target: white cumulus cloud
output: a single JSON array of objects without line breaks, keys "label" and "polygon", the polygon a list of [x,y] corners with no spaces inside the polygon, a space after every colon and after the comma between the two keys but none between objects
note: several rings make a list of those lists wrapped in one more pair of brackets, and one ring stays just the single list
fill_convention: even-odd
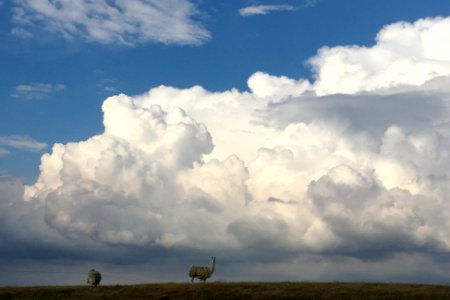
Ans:
[{"label": "white cumulus cloud", "polygon": [[[305,252],[333,261],[333,255],[345,257],[347,272],[357,272],[354,268],[368,268],[372,261],[397,256],[408,262],[414,252],[432,259],[432,252],[450,253],[450,216],[448,209],[450,150],[450,93],[446,54],[439,51],[423,51],[431,45],[445,49],[450,43],[447,39],[423,38],[427,33],[437,31],[445,37],[450,34],[446,18],[418,20],[412,24],[400,23],[385,27],[378,35],[378,44],[370,49],[353,46],[321,50],[312,60],[317,76],[316,82],[256,72],[248,81],[250,92],[232,90],[212,93],[198,86],[186,89],[160,86],[138,96],[116,95],[103,102],[104,132],[86,140],[54,145],[51,152],[42,156],[40,175],[36,183],[24,188],[27,210],[35,204],[53,235],[75,241],[88,241],[90,246],[126,246],[201,251],[255,254],[252,260],[274,261],[282,265],[284,261],[297,261]],[[389,70],[400,59],[424,70],[410,75]],[[340,76],[328,76],[321,71],[334,67],[337,60],[339,67],[336,71]],[[367,51],[385,65],[366,59]],[[403,32],[405,40],[388,37]],[[379,270],[370,269],[367,276],[379,274]],[[403,51],[428,54],[407,56]],[[348,85],[336,84],[351,77]],[[406,38],[409,33],[422,39]],[[360,76],[369,70],[373,76]],[[390,81],[378,80],[384,74]],[[351,69],[350,60],[359,66]],[[422,46],[413,49],[414,42]]]},{"label": "white cumulus cloud", "polygon": [[339,93],[354,93],[384,89],[401,85],[420,85],[433,78],[450,75],[450,59],[449,52],[450,39],[448,35],[450,28],[450,18],[436,18],[434,19],[421,19],[413,23],[398,22],[384,27],[377,35],[375,45],[371,47],[352,46],[326,47],[320,48],[318,54],[309,60],[315,74],[316,80],[314,87],[315,92],[319,95]]}]

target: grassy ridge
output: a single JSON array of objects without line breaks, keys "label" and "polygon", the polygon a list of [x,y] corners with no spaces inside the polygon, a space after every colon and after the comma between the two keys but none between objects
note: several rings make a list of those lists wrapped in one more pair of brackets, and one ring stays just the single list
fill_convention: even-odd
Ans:
[{"label": "grassy ridge", "polygon": [[0,287],[0,299],[48,300],[59,299],[164,299],[211,299],[215,300],[242,299],[331,299],[335,300],[348,299],[450,299],[450,286],[436,285],[396,284],[362,283],[321,283],[287,282],[233,283],[213,282],[205,284],[201,283],[191,284],[172,283],[158,284],[134,285],[101,286],[94,288],[83,286],[57,287]]}]

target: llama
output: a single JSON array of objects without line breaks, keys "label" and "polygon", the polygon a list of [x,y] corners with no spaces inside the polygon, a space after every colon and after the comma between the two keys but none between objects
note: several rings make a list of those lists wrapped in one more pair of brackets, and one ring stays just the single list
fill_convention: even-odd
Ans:
[{"label": "llama", "polygon": [[201,281],[206,282],[206,279],[210,277],[213,273],[215,269],[215,262],[216,258],[215,257],[211,257],[211,259],[208,265],[209,266],[191,266],[189,270],[189,277],[191,277],[191,282],[193,283],[194,282],[194,278],[198,278]]},{"label": "llama", "polygon": [[101,274],[97,271],[95,269],[91,269],[88,273],[87,284],[91,285],[91,286],[95,287],[100,284],[101,278]]}]

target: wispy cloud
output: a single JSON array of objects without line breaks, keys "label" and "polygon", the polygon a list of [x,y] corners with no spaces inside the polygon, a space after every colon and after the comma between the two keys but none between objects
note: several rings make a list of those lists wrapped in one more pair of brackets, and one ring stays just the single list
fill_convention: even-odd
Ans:
[{"label": "wispy cloud", "polygon": [[42,99],[47,97],[52,93],[61,91],[65,89],[65,85],[61,84],[39,83],[33,83],[35,84],[27,85],[23,84],[16,86],[14,91],[10,95],[11,97],[26,100],[33,100]]},{"label": "wispy cloud", "polygon": [[308,8],[314,7],[318,4],[319,0],[305,0],[305,2],[303,6],[303,7]]},{"label": "wispy cloud", "polygon": [[[34,152],[38,152],[45,149],[48,145],[45,143],[36,141],[35,139],[25,136],[21,136],[13,135],[11,136],[0,136],[0,146],[9,147],[21,150],[29,151]],[[8,149],[0,148],[0,155],[9,153]]]},{"label": "wispy cloud", "polygon": [[15,6],[13,10],[13,20],[17,26],[25,28],[40,28],[57,33],[68,39],[82,38],[87,41],[108,44],[119,44],[132,46],[140,43],[155,42],[166,44],[200,44],[209,39],[210,34],[199,21],[194,19],[198,12],[196,6],[188,0],[144,0],[125,1],[121,0],[99,1],[82,0],[78,1],[63,0],[57,1],[29,0],[15,0]]},{"label": "wispy cloud", "polygon": [[10,33],[15,36],[24,39],[33,37],[33,34],[26,30],[22,28],[13,28]]},{"label": "wispy cloud", "polygon": [[265,15],[275,11],[291,11],[295,8],[291,5],[282,4],[280,5],[262,5],[248,6],[240,9],[239,12],[240,15],[246,17],[246,16],[259,15]]},{"label": "wispy cloud", "polygon": [[114,84],[115,82],[114,80],[106,78],[102,79],[100,79],[97,83],[97,87],[103,92],[111,93],[116,91],[117,89]]},{"label": "wispy cloud", "polygon": [[0,147],[0,157],[3,156],[5,156],[9,154],[10,152],[6,149]]}]

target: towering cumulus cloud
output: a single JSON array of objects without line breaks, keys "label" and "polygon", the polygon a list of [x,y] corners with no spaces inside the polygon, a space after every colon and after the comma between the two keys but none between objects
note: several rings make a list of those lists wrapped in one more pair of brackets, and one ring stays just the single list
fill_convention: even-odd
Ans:
[{"label": "towering cumulus cloud", "polygon": [[380,89],[401,85],[421,85],[426,81],[441,75],[449,75],[450,65],[450,44],[446,36],[450,29],[450,19],[425,19],[419,20],[413,24],[407,23],[396,23],[385,27],[378,33],[375,46],[369,48],[354,46],[349,47],[321,48],[318,55],[309,60],[317,76],[315,87],[317,94],[321,95],[335,93],[355,93]]},{"label": "towering cumulus cloud", "polygon": [[373,47],[344,46],[320,49],[317,55],[309,60],[315,74],[315,81],[272,76],[259,71],[249,78],[250,92],[228,91],[212,93],[198,86],[187,89],[159,86],[139,96],[118,95],[106,99],[103,105],[105,132],[84,141],[54,145],[52,151],[42,157],[41,172],[36,184],[24,188],[28,203],[42,203],[49,228],[66,238],[88,240],[94,244],[152,246],[197,250],[218,249],[254,251],[256,259],[277,260],[276,253],[285,253],[285,259],[293,259],[303,253],[313,253],[327,257],[338,254],[365,262],[364,258],[371,256],[408,255],[413,253],[450,252],[450,219],[448,194],[450,155],[449,101],[450,97],[450,19],[437,18],[389,25],[381,30]]},{"label": "towering cumulus cloud", "polygon": [[192,167],[194,162],[199,161],[203,153],[209,153],[212,148],[211,137],[205,126],[192,119],[180,108],[175,108],[169,112],[164,112],[158,104],[145,107],[136,105],[132,98],[122,95],[107,99],[103,105],[105,132],[101,135],[93,137],[84,142],[53,145],[52,155],[43,155],[41,167],[42,171],[38,181],[34,186],[27,188],[25,194],[27,198],[45,198],[47,209],[46,213],[47,221],[57,229],[71,236],[86,236],[102,242],[141,244],[153,242],[162,234],[166,210],[176,204],[178,193],[175,186],[175,177],[181,171]]}]

